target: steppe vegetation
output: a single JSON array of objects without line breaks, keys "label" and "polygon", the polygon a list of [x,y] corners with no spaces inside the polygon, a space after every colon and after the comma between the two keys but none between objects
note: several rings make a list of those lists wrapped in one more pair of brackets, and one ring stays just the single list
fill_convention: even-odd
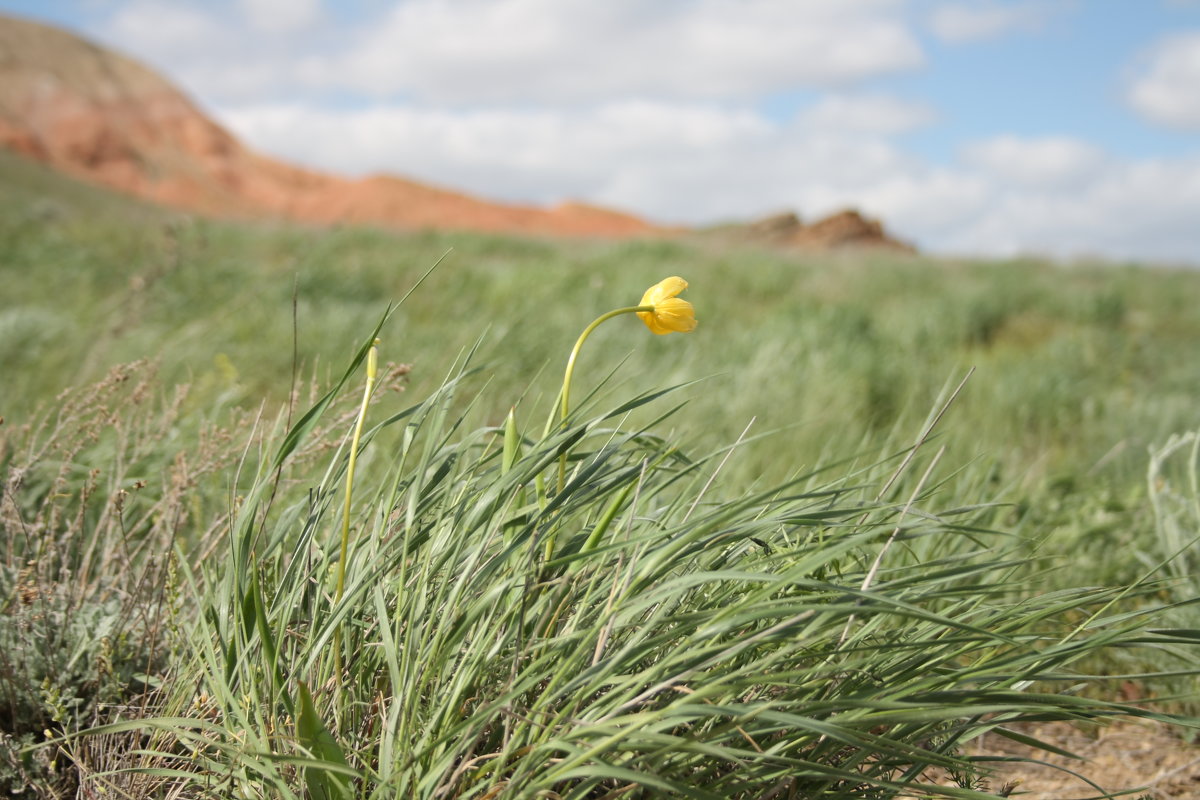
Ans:
[{"label": "steppe vegetation", "polygon": [[[969,745],[986,732],[1022,741],[1021,721],[1153,718],[1194,728],[1197,588],[1200,272],[1143,266],[958,261],[894,255],[783,253],[706,239],[595,242],[224,223],[171,216],[3,158],[0,186],[0,526],[0,784],[18,796],[544,798],[785,798],[986,797],[1006,791]],[[654,336],[631,314],[599,326],[580,355],[568,420],[555,419],[566,354],[583,326],[669,275],[684,275],[700,324],[694,333]],[[377,386],[363,412],[365,365],[373,339],[381,339]]]}]

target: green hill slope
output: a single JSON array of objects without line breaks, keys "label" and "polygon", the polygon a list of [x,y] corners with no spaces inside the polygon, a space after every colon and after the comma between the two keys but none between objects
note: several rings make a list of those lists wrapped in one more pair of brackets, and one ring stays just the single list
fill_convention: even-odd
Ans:
[{"label": "green hill slope", "polygon": [[138,200],[95,185],[74,179],[44,165],[0,147],[0,211],[9,226],[32,217],[64,215],[80,218],[92,218],[146,222],[167,217],[169,213]]}]

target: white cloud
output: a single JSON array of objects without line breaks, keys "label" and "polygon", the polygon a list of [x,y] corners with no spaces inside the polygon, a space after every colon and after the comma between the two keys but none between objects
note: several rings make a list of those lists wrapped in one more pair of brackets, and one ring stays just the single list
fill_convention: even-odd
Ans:
[{"label": "white cloud", "polygon": [[168,61],[173,54],[188,55],[221,38],[222,30],[217,19],[199,9],[185,5],[145,0],[137,0],[120,6],[104,28],[109,37],[141,54],[149,55],[155,61]]},{"label": "white cloud", "polygon": [[1147,53],[1136,76],[1130,85],[1127,97],[1132,107],[1147,119],[1171,127],[1186,130],[1200,130],[1200,31],[1174,35],[1161,40]]},{"label": "white cloud", "polygon": [[286,33],[309,27],[319,19],[321,10],[320,0],[239,0],[240,7],[253,26],[259,30],[270,33]]},{"label": "white cloud", "polygon": [[968,164],[989,174],[1000,181],[1028,187],[1049,189],[1076,188],[1094,179],[1103,172],[1105,157],[1100,149],[1084,141],[1069,137],[1050,137],[1022,138],[1007,134],[973,142],[963,148],[963,160]]},{"label": "white cloud", "polygon": [[903,3],[884,0],[811,0],[802,4],[786,0],[679,0],[654,4],[622,0],[412,0],[396,4],[388,18],[370,29],[356,46],[327,62],[328,82],[382,96],[403,95],[438,102],[596,101],[628,95],[714,98],[755,95],[799,87],[832,86],[919,67],[924,61],[922,49],[900,16]]},{"label": "white cloud", "polygon": [[999,253],[1042,252],[1058,255],[1092,254],[1113,257],[1162,259],[1198,262],[1200,255],[1194,221],[1200,217],[1200,157],[1119,162],[1109,160],[1101,173],[1087,186],[1077,190],[1040,191],[1001,183],[994,184],[986,211],[943,243],[945,247],[962,251]]},{"label": "white cloud", "polygon": [[997,37],[1012,32],[1035,32],[1041,29],[1051,15],[1059,10],[1059,3],[1037,2],[998,4],[993,2],[945,3],[935,8],[929,16],[930,29],[942,40],[953,43],[966,43]]},{"label": "white cloud", "polygon": [[119,5],[113,14],[91,32],[94,36],[166,73],[169,77],[204,105],[257,100],[291,91],[305,82],[311,83],[313,57],[306,54],[328,51],[327,33],[314,24],[321,16],[320,0],[238,0],[241,14],[223,13],[219,8],[168,0],[130,0]]},{"label": "white cloud", "polygon": [[128,0],[96,32],[103,38],[171,72],[206,102],[226,104],[271,95],[280,99],[292,93],[342,91],[381,98],[403,98],[443,104],[568,103],[600,102],[633,96],[698,99],[755,97],[801,88],[846,86],[873,77],[915,69],[924,64],[924,52],[903,17],[904,0],[671,0],[653,4],[624,0],[395,0],[356,26],[323,31],[320,0],[235,0],[239,15],[187,0]]},{"label": "white cloud", "polygon": [[936,250],[952,249],[961,232],[985,214],[993,196],[994,186],[981,176],[960,169],[912,164],[907,170],[880,175],[873,184],[862,189],[860,198],[848,198],[844,204],[862,207],[872,214],[880,216],[893,234]]},{"label": "white cloud", "polygon": [[823,97],[811,107],[801,112],[799,119],[806,126],[833,132],[842,131],[883,134],[898,134],[927,126],[936,119],[936,113],[927,105],[885,95],[857,95],[835,94]]}]

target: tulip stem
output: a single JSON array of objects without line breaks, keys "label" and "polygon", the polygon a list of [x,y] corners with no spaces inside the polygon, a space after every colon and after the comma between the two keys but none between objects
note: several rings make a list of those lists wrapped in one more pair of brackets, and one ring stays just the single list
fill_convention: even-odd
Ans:
[{"label": "tulip stem", "polygon": [[[600,316],[585,328],[576,342],[569,356],[560,393],[559,425],[564,427],[569,414],[570,392],[575,364],[579,353],[584,343],[593,331],[602,323],[612,318],[623,314],[654,311],[654,305],[640,305],[615,309]],[[558,492],[564,489],[567,458],[565,450],[560,457],[558,481]],[[548,435],[554,426],[553,415],[547,422],[543,436]]]},{"label": "tulip stem", "polygon": [[[609,319],[624,314],[642,312],[653,312],[655,306],[649,305],[642,305],[620,308],[603,314],[586,327],[576,342],[569,356],[560,393],[559,424],[565,424],[569,411],[570,390],[575,364],[579,353],[585,341],[598,326]],[[548,435],[553,427],[554,421],[552,416],[547,423],[543,436]]]}]

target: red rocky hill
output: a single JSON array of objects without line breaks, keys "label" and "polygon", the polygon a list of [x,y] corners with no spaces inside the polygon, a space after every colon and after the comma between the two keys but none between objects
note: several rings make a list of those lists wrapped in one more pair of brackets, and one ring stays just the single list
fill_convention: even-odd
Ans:
[{"label": "red rocky hill", "polygon": [[878,220],[866,218],[854,210],[843,210],[810,224],[804,224],[793,212],[785,212],[743,225],[730,226],[723,231],[727,234],[745,240],[787,248],[821,250],[844,249],[883,249],[908,253],[915,252],[915,248],[889,235]]},{"label": "red rocky hill", "polygon": [[356,222],[403,228],[428,227],[573,235],[626,236],[653,233],[657,228],[633,216],[574,203],[547,209],[498,203],[388,175],[352,180],[290,165],[253,152],[197,108],[180,90],[142,64],[57,28],[0,15],[0,144],[73,175],[163,204],[204,214],[252,218],[273,217],[313,223]]}]

